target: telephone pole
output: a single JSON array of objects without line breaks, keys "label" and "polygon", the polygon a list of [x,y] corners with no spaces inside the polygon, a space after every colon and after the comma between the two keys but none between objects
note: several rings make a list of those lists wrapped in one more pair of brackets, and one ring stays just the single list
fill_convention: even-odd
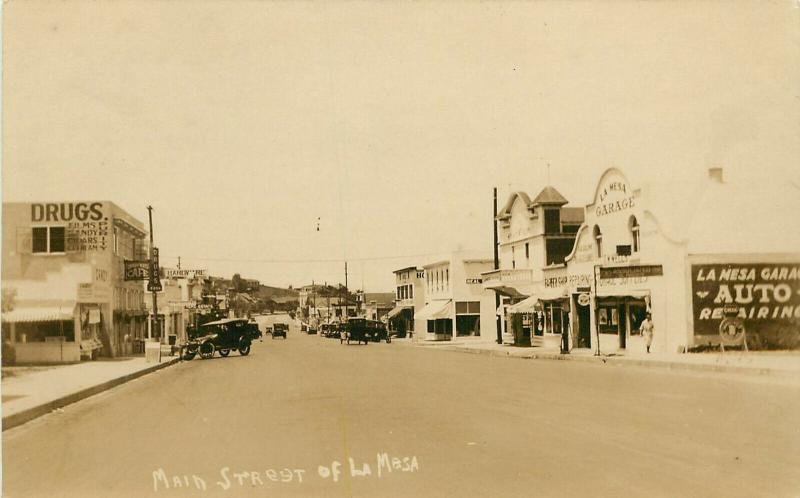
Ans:
[{"label": "telephone pole", "polygon": [[[497,188],[493,187],[493,237],[494,243],[493,247],[494,265],[494,269],[499,270],[498,236],[497,221],[497,205],[498,207],[497,198]],[[502,325],[501,320],[504,318],[496,313],[496,333],[497,337],[496,341],[498,344],[502,344]],[[495,290],[495,311],[500,307],[500,299],[499,295]]]},{"label": "telephone pole", "polygon": [[[153,207],[148,205],[147,207],[149,220],[150,253],[151,279],[157,279],[161,276],[157,275],[158,269],[153,267],[154,255],[154,239],[153,228],[152,213]],[[153,314],[151,322],[150,338],[152,338],[155,333],[158,326],[158,315],[157,292],[154,288],[152,291],[152,300]],[[160,333],[159,335],[159,342],[160,340]]]}]

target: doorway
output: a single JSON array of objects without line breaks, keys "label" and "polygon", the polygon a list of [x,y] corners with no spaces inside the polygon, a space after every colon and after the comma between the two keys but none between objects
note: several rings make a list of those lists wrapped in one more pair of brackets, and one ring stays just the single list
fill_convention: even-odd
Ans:
[{"label": "doorway", "polygon": [[578,348],[591,348],[590,305],[582,306],[576,302],[574,307],[577,311],[578,339]]}]

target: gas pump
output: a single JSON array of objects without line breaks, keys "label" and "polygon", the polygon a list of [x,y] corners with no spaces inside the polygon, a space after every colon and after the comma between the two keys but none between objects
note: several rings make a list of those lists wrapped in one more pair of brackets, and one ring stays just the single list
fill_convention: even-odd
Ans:
[{"label": "gas pump", "polygon": [[737,305],[727,305],[723,307],[723,315],[724,317],[719,326],[720,342],[721,351],[724,353],[726,345],[731,346],[743,346],[744,351],[748,351],[746,336],[746,330],[744,322],[739,316],[739,310]]}]

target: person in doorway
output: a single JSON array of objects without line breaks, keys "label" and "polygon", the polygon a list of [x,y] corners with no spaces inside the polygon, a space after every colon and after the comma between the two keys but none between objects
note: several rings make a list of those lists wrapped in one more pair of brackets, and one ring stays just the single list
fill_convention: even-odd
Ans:
[{"label": "person in doorway", "polygon": [[640,331],[643,336],[645,341],[646,349],[647,353],[649,353],[653,338],[654,330],[654,323],[653,325],[651,314],[647,313],[645,318],[640,327]]}]

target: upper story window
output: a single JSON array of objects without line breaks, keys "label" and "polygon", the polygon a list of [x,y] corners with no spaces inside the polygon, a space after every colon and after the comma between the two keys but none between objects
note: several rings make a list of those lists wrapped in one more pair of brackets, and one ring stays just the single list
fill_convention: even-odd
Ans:
[{"label": "upper story window", "polygon": [[548,208],[544,210],[544,224],[545,234],[556,234],[561,232],[560,215],[560,208]]},{"label": "upper story window", "polygon": [[445,269],[445,273],[446,289],[449,289],[449,268],[447,269]]},{"label": "upper story window", "polygon": [[599,226],[595,225],[593,232],[595,241],[596,253],[597,258],[602,258],[602,234]]},{"label": "upper story window", "polygon": [[413,298],[413,289],[414,289],[413,285],[410,285],[409,288],[409,298]]},{"label": "upper story window", "polygon": [[629,229],[631,234],[632,242],[632,249],[634,253],[639,252],[640,248],[640,231],[638,222],[635,216],[631,216],[629,220]]},{"label": "upper story window", "polygon": [[66,249],[66,231],[64,226],[52,226],[48,227],[32,227],[32,253],[64,253]]},{"label": "upper story window", "polygon": [[513,246],[511,247],[512,257],[512,269],[514,269],[516,268],[515,259],[515,247]]},{"label": "upper story window", "polygon": [[530,258],[529,247],[529,243],[526,242],[525,245],[525,254],[526,260]]}]

